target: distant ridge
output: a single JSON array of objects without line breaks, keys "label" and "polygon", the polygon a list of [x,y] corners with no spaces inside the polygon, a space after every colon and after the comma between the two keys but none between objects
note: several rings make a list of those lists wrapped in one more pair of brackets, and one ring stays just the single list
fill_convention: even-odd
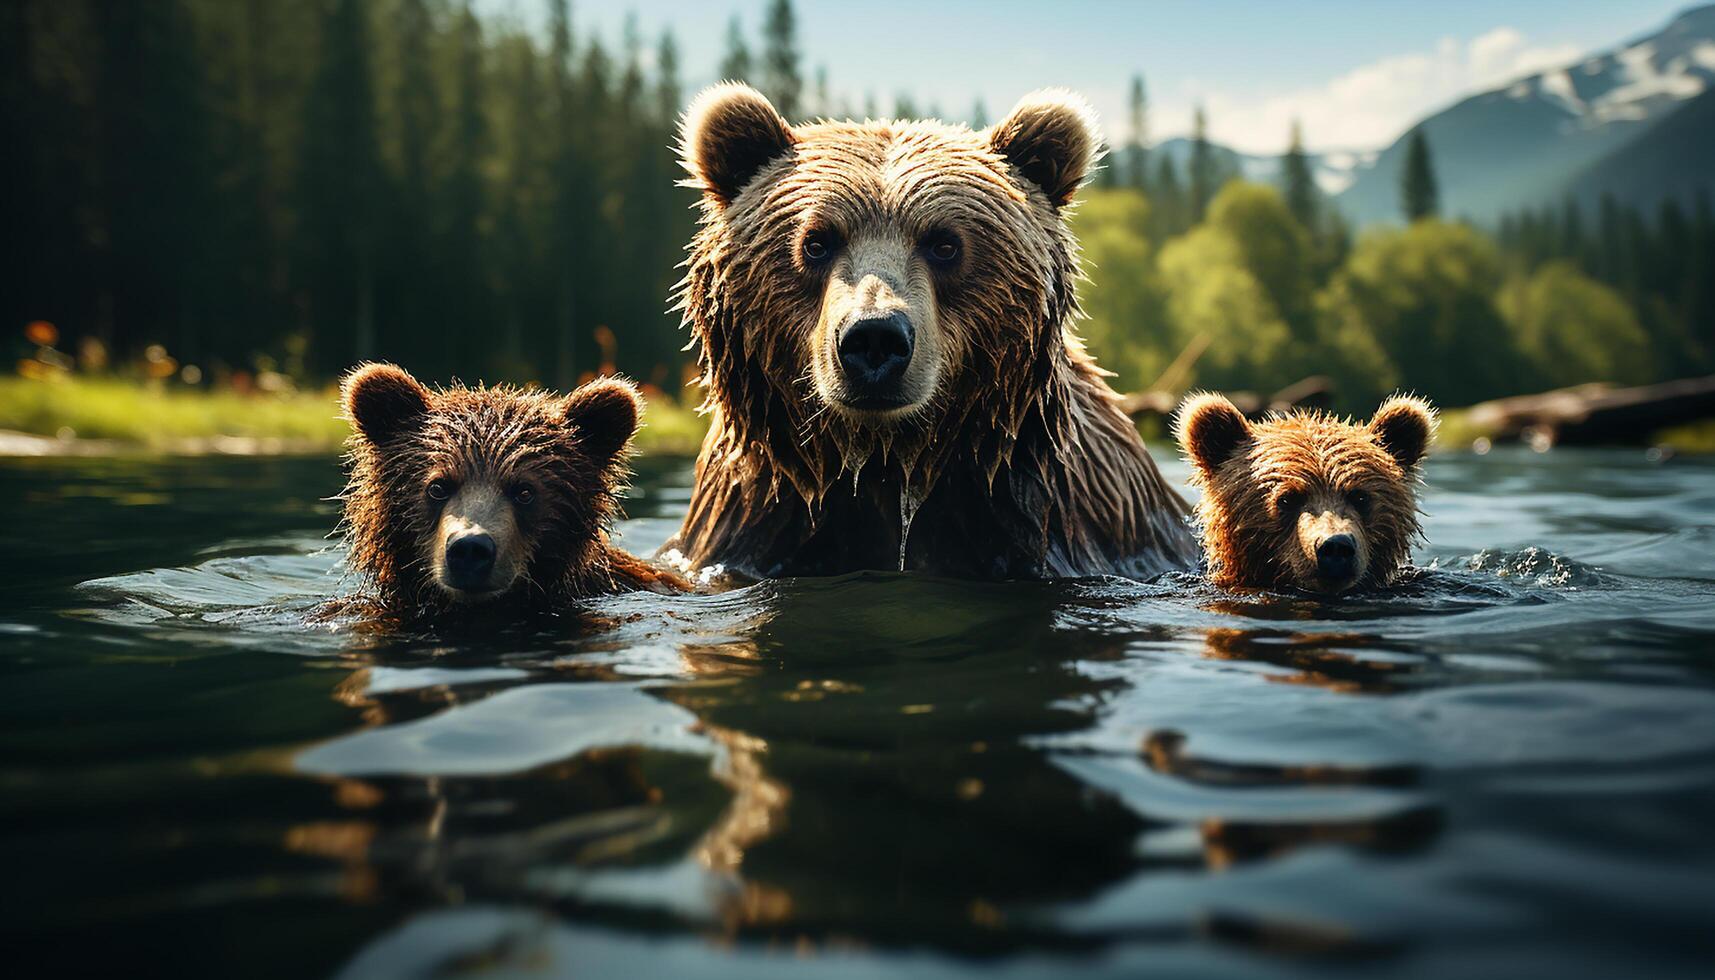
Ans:
[{"label": "distant ridge", "polygon": [[[1715,3],[1685,10],[1660,31],[1555,70],[1541,72],[1466,99],[1420,122],[1432,148],[1445,214],[1490,223],[1506,211],[1558,201],[1570,192],[1582,198],[1610,188],[1646,203],[1652,181],[1676,196],[1707,185],[1715,171],[1707,163],[1715,137],[1705,96],[1715,83],[1715,8]],[[1355,224],[1398,220],[1398,187],[1409,131],[1375,158],[1373,166],[1359,168],[1336,202]],[[1648,135],[1688,108],[1696,111],[1657,136]],[[1700,178],[1693,161],[1703,160]]]}]

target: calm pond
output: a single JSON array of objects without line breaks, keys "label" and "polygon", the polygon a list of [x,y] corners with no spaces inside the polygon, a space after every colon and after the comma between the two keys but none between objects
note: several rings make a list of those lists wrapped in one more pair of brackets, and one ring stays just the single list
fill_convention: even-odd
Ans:
[{"label": "calm pond", "polygon": [[[1715,461],[1562,450],[1441,456],[1428,466],[1426,571],[1397,593],[1332,601],[1222,594],[1185,575],[1162,581],[984,585],[885,573],[767,583],[711,597],[612,599],[582,618],[495,635],[401,635],[305,626],[304,612],[340,587],[333,459],[81,459],[1,461],[0,843],[12,961],[140,974],[381,977],[481,973],[591,977],[1018,976],[1708,977],[1715,934]],[[669,535],[686,500],[689,462],[648,460],[630,501],[624,543],[645,552]]]}]

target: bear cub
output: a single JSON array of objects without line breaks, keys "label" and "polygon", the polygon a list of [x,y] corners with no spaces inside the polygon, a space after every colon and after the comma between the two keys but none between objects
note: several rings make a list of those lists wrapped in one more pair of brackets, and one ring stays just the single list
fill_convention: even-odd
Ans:
[{"label": "bear cub", "polygon": [[1222,586],[1289,588],[1329,595],[1390,584],[1408,561],[1411,545],[1421,534],[1416,492],[1422,463],[1438,426],[1434,409],[1421,398],[1401,395],[1388,398],[1365,425],[1322,413],[1298,413],[1251,421],[1220,394],[1199,394],[1186,400],[1176,418],[1176,435],[1193,468],[1192,483],[1203,492],[1196,512],[1211,579]]},{"label": "bear cub", "polygon": [[367,364],[354,369],[342,383],[342,404],[352,427],[343,523],[351,567],[367,578],[381,611],[401,616],[430,617],[471,607],[546,610],[580,598],[626,591],[686,592],[685,581],[609,544],[608,536],[626,474],[626,451],[639,423],[641,397],[629,383],[609,378],[587,383],[566,397],[508,386],[428,388],[396,365]]}]

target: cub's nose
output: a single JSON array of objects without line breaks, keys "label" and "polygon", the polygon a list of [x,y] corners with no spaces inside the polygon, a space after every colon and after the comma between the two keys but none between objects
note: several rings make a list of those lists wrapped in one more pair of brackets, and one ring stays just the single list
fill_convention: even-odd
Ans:
[{"label": "cub's nose", "polygon": [[493,538],[486,533],[477,532],[463,535],[453,539],[446,544],[445,561],[448,583],[455,588],[467,590],[481,590],[487,588],[495,562],[497,548]]},{"label": "cub's nose", "polygon": [[839,339],[838,352],[847,381],[860,395],[882,394],[900,382],[911,359],[914,348],[914,332],[910,319],[903,313],[897,312],[888,315],[857,320],[845,327]]},{"label": "cub's nose", "polygon": [[1341,533],[1330,536],[1318,545],[1316,554],[1319,577],[1328,582],[1344,582],[1354,576],[1356,563],[1356,540],[1351,534]]}]

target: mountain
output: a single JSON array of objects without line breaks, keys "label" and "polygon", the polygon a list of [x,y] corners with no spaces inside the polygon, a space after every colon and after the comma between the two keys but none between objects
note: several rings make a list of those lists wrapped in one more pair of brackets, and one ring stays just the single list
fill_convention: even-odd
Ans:
[{"label": "mountain", "polygon": [[1634,140],[1606,155],[1573,178],[1566,186],[1566,194],[1587,207],[1597,205],[1604,195],[1612,195],[1618,202],[1648,208],[1669,197],[1690,201],[1699,190],[1710,191],[1715,180],[1715,86],[1684,104]]},{"label": "mountain", "polygon": [[[1495,220],[1502,212],[1557,201],[1570,186],[1598,164],[1704,93],[1715,83],[1715,4],[1685,11],[1659,32],[1569,66],[1524,77],[1508,85],[1470,97],[1422,121],[1440,186],[1443,214],[1485,222]],[[1335,198],[1348,218],[1359,224],[1399,219],[1399,184],[1409,132],[1377,156],[1372,167],[1357,169],[1349,186]],[[1697,133],[1681,133],[1680,140],[1696,142]]]},{"label": "mountain", "polygon": [[[1324,194],[1335,195],[1346,189],[1353,181],[1358,172],[1375,161],[1377,153],[1354,151],[1329,151],[1307,154],[1316,182]],[[1279,155],[1257,155],[1245,154],[1219,144],[1210,143],[1219,167],[1226,172],[1236,172],[1249,180],[1271,184],[1278,182],[1281,159]],[[1176,137],[1157,144],[1150,151],[1155,160],[1159,160],[1158,154],[1165,154],[1173,159],[1183,181],[1188,171],[1192,142],[1186,137]]]}]

